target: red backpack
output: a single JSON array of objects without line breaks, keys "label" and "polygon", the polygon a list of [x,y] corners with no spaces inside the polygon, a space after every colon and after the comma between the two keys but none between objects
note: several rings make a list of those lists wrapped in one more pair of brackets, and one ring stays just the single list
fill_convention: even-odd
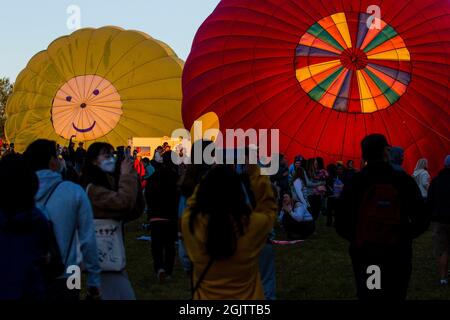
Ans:
[{"label": "red backpack", "polygon": [[368,245],[396,247],[400,245],[402,239],[401,234],[402,230],[401,207],[399,192],[391,183],[385,183],[381,184],[374,184],[365,190],[362,195],[362,200],[357,214],[356,245],[359,249]]}]

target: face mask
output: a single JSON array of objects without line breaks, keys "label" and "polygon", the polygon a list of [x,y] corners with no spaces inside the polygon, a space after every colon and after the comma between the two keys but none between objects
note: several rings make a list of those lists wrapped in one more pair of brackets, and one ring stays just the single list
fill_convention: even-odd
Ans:
[{"label": "face mask", "polygon": [[109,173],[113,173],[115,169],[115,167],[116,159],[113,157],[106,159],[101,162],[99,166],[102,171]]}]

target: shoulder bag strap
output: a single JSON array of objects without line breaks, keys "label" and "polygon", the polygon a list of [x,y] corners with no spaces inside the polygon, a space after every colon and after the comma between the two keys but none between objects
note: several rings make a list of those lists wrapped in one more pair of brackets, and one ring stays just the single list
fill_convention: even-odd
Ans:
[{"label": "shoulder bag strap", "polygon": [[65,181],[61,181],[55,184],[55,185],[49,193],[45,201],[43,206],[46,207],[46,206],[48,203],[48,202],[52,196],[53,194],[59,186],[59,185],[63,183]]},{"label": "shoulder bag strap", "polygon": [[[197,281],[196,285],[192,288],[192,300],[193,298],[195,293],[199,288],[201,284],[212,265],[215,259],[211,258]],[[192,270],[192,278],[194,273]]]},{"label": "shoulder bag strap", "polygon": [[[66,267],[69,256],[71,247],[72,247],[73,242],[77,228],[77,224],[75,224],[74,230],[73,230],[69,244],[69,245],[66,251],[66,255],[64,261],[64,267],[65,265]],[[65,181],[61,181],[57,183],[49,193],[44,203],[44,207],[46,207],[48,203],[48,202],[56,190],[59,186],[59,185],[63,183]],[[50,217],[49,215],[49,220],[51,221]]]}]

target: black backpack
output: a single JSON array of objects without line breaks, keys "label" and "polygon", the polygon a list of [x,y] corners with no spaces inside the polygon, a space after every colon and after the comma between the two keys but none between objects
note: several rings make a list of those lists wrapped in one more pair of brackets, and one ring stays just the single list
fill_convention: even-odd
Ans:
[{"label": "black backpack", "polygon": [[[55,236],[53,223],[48,216],[49,230],[50,228],[49,251],[49,259],[45,269],[45,276],[47,281],[51,281],[62,275],[65,271],[65,266],[67,262],[71,246],[72,248],[73,239],[75,234],[76,228],[74,230],[71,237],[66,256],[63,262],[60,249]],[[49,193],[44,203],[44,207],[46,210],[46,206],[51,197],[63,180],[55,185]]]}]

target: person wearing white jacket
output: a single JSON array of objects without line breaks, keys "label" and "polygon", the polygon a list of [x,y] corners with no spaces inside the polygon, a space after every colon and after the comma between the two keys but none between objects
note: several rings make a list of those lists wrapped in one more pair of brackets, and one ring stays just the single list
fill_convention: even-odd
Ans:
[{"label": "person wearing white jacket", "polygon": [[307,198],[306,175],[302,168],[298,168],[294,174],[293,179],[291,190],[293,200],[299,202],[303,204],[307,207],[311,207],[307,199]]},{"label": "person wearing white jacket", "polygon": [[423,158],[418,160],[413,174],[412,176],[415,180],[421,192],[423,198],[425,199],[427,198],[428,190],[430,183],[431,178],[430,175],[427,170],[428,168],[428,160]]},{"label": "person wearing white jacket", "polygon": [[313,217],[308,209],[309,204],[305,196],[304,175],[303,169],[299,168],[294,175],[291,189],[292,195],[288,191],[282,195],[282,209],[279,216],[279,221],[287,232],[288,238],[295,239],[304,239],[310,236],[315,231],[315,223]]},{"label": "person wearing white jacket", "polygon": [[312,216],[305,205],[299,201],[293,200],[289,192],[285,192],[282,196],[282,208],[279,215],[279,221],[285,230],[289,239],[292,240],[306,239],[308,237],[315,231],[315,222]]}]

